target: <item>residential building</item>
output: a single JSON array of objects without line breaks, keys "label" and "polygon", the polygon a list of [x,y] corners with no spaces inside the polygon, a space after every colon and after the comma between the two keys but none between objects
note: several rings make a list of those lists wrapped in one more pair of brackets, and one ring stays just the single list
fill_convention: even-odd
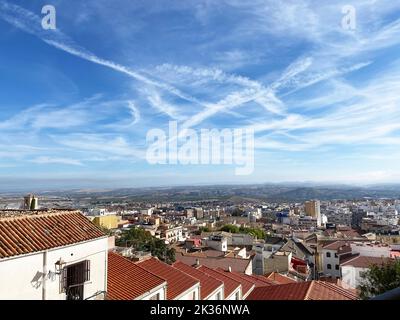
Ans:
[{"label": "residential building", "polygon": [[321,226],[321,216],[320,205],[320,201],[316,200],[311,200],[313,201],[306,201],[304,205],[304,210],[306,215],[311,217],[316,218],[318,228],[319,227]]},{"label": "residential building", "polygon": [[17,211],[6,217],[0,217],[0,299],[37,300],[66,300],[101,299],[107,290],[107,264],[108,238],[101,230],[78,211],[59,211],[55,210],[47,211]]},{"label": "residential building", "polygon": [[145,260],[136,262],[139,266],[145,269],[150,271],[159,277],[166,280],[168,285],[167,290],[167,300],[200,300],[200,281],[186,274],[178,269],[159,260],[155,258],[151,258]]},{"label": "residential building", "polygon": [[118,228],[118,225],[120,220],[118,216],[116,215],[104,215],[102,216],[95,216],[92,221],[95,224],[100,227],[102,227],[108,229],[114,229]]},{"label": "residential building", "polygon": [[394,260],[389,258],[367,256],[359,255],[354,256],[349,260],[343,263],[340,267],[341,279],[344,284],[351,288],[357,288],[361,284],[362,278],[362,274],[368,270],[372,265],[381,265]]},{"label": "residential building", "polygon": [[190,276],[196,279],[200,282],[200,296],[201,300],[222,300],[224,296],[224,282],[217,279],[200,270],[190,266],[178,261],[173,264],[173,268],[174,267],[180,270]]},{"label": "residential building", "polygon": [[108,259],[107,282],[107,300],[166,300],[167,285],[167,281],[148,270],[143,268],[127,258],[113,252],[108,252]]},{"label": "residential building", "polygon": [[199,269],[199,270],[215,278],[224,283],[224,300],[241,300],[242,298],[242,288],[241,283],[224,274],[224,272],[218,271],[207,267],[203,265],[197,268]]},{"label": "residential building", "polygon": [[349,242],[341,241],[335,241],[322,247],[321,253],[322,267],[322,271],[324,275],[333,278],[339,279],[341,275],[340,272],[340,266],[341,260],[351,255],[352,254],[351,247]]},{"label": "residential building", "polygon": [[353,292],[331,283],[313,280],[313,281],[300,282],[269,286],[255,288],[245,300],[357,300],[358,296]]}]

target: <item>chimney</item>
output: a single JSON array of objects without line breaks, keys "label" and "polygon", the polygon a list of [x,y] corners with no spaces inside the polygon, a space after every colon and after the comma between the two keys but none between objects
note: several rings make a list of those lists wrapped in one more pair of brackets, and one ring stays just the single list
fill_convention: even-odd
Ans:
[{"label": "chimney", "polygon": [[196,266],[200,266],[200,261],[197,257],[196,260]]},{"label": "chimney", "polygon": [[232,272],[232,269],[230,265],[228,268],[228,272]]}]

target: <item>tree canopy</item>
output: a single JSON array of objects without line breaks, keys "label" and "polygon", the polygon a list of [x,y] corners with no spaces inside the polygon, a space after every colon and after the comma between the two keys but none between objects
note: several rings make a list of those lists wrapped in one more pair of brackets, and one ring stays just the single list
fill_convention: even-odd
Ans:
[{"label": "tree canopy", "polygon": [[153,236],[147,231],[140,228],[133,228],[129,230],[124,232],[121,237],[117,242],[118,245],[123,246],[132,246],[138,251],[146,251],[151,252],[152,256],[157,257],[161,260],[165,262],[170,264],[175,262],[175,249],[169,247],[164,241]]},{"label": "tree canopy", "polygon": [[387,263],[380,265],[372,265],[366,272],[361,275],[362,280],[359,286],[360,294],[361,299],[368,299],[377,295],[379,295],[387,291],[400,287],[400,259],[395,259],[397,260],[387,262]]},{"label": "tree canopy", "polygon": [[266,235],[264,230],[259,228],[253,228],[239,227],[235,225],[234,225],[229,224],[225,225],[219,230],[222,231],[233,233],[240,233],[249,234],[257,238],[258,239],[265,239],[265,237]]}]

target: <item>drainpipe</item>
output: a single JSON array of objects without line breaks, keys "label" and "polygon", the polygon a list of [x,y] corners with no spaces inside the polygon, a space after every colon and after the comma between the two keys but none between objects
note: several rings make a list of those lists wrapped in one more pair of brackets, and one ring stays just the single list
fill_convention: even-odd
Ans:
[{"label": "drainpipe", "polygon": [[47,269],[47,255],[48,251],[46,249],[43,254],[43,268],[42,292],[42,300],[46,300],[46,283],[48,270]]}]

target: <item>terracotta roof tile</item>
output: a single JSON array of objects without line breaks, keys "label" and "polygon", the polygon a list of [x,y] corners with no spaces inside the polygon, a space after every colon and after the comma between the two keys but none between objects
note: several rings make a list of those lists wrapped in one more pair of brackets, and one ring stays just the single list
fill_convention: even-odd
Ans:
[{"label": "terracotta roof tile", "polygon": [[247,298],[247,300],[354,300],[358,299],[357,295],[350,291],[333,284],[320,281],[307,281],[305,282],[300,282],[264,287],[258,287],[253,290]]},{"label": "terracotta roof tile", "polygon": [[152,273],[137,265],[130,260],[118,254],[109,251],[108,256],[107,285],[107,299],[114,300],[133,300],[156,288],[167,284],[166,280]]},{"label": "terracotta roof tile", "polygon": [[221,272],[225,275],[240,283],[242,286],[242,294],[244,297],[246,296],[254,289],[255,285],[253,282],[248,279],[245,278],[240,276],[235,273],[227,271],[223,271],[225,270],[218,268],[215,270]]},{"label": "terracotta roof tile", "polygon": [[241,283],[227,276],[222,272],[217,271],[212,269],[205,266],[200,266],[198,269],[203,272],[223,282],[224,284],[224,298],[226,298],[230,296],[238,287],[241,287]]},{"label": "terracotta roof tile", "polygon": [[357,256],[352,258],[341,264],[341,266],[353,266],[357,268],[367,268],[371,266],[372,265],[381,265],[394,260],[394,259],[381,257],[360,256]]},{"label": "terracotta roof tile", "polygon": [[138,265],[145,269],[150,271],[158,276],[167,280],[167,300],[172,300],[178,297],[186,291],[194,286],[200,282],[191,276],[174,267],[163,262],[155,258],[152,258],[144,261],[137,262]]},{"label": "terracotta roof tile", "polygon": [[311,287],[307,295],[306,300],[357,300],[358,297],[353,291],[347,290],[335,284],[330,283],[322,281],[312,281]]},{"label": "terracotta roof tile", "polygon": [[200,270],[185,264],[177,260],[172,266],[176,268],[200,281],[201,291],[201,299],[204,300],[212,293],[225,284],[223,282],[205,273]]},{"label": "terracotta roof tile", "polygon": [[178,253],[176,255],[176,260],[184,263],[188,265],[195,265],[198,258],[200,265],[203,265],[213,269],[220,267],[221,268],[226,269],[231,266],[232,271],[236,271],[239,272],[244,273],[248,267],[251,261],[250,259],[235,258],[227,257],[209,257],[211,256],[206,257],[194,256]]},{"label": "terracotta roof tile", "polygon": [[332,250],[338,250],[343,247],[350,247],[350,243],[347,241],[335,241],[335,242],[327,244],[328,245],[323,246],[323,249]]},{"label": "terracotta roof tile", "polygon": [[251,282],[256,286],[254,287],[266,286],[279,284],[276,282],[271,280],[266,278],[267,277],[256,275],[249,275],[241,273],[235,272],[231,272]]},{"label": "terracotta roof tile", "polygon": [[266,278],[270,280],[272,280],[279,284],[285,284],[292,283],[296,283],[297,281],[291,278],[280,274],[276,272],[272,272],[267,275],[265,275]]},{"label": "terracotta roof tile", "polygon": [[53,248],[67,245],[98,238],[106,236],[96,225],[91,222],[78,211],[56,212],[33,215],[20,215],[13,217],[0,217],[0,258],[4,258],[24,254],[41,251]]}]

